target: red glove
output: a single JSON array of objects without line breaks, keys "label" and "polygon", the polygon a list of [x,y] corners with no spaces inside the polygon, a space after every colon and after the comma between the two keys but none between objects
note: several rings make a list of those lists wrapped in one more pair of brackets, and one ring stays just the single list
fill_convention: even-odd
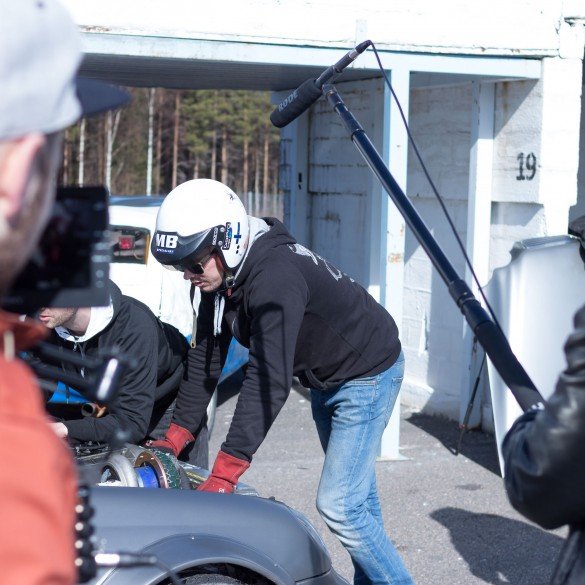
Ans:
[{"label": "red glove", "polygon": [[196,490],[201,491],[224,493],[233,493],[239,478],[249,467],[251,463],[232,456],[222,451],[219,451],[212,470],[207,480],[200,485]]},{"label": "red glove", "polygon": [[163,439],[147,441],[145,445],[150,448],[155,448],[167,451],[171,451],[177,458],[186,446],[195,441],[195,437],[186,429],[172,422]]}]

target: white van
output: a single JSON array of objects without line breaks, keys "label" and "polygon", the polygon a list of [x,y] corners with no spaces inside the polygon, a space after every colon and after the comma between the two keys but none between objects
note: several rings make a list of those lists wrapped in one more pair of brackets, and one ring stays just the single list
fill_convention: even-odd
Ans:
[{"label": "white van", "polygon": [[191,336],[193,325],[193,310],[197,309],[200,296],[197,288],[192,308],[190,300],[190,283],[184,279],[182,273],[165,269],[150,253],[150,242],[155,230],[156,219],[163,197],[131,196],[110,197],[109,213],[110,237],[112,256],[110,267],[110,278],[119,286],[123,293],[144,302],[162,321],[170,323],[176,327],[187,337]]}]

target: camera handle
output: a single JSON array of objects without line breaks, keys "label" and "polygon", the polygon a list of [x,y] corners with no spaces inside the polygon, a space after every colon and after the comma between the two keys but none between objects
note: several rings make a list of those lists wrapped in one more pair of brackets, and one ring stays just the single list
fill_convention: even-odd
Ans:
[{"label": "camera handle", "polygon": [[78,486],[78,501],[75,509],[76,513],[75,534],[75,546],[76,556],[75,563],[78,573],[78,583],[86,583],[95,577],[97,573],[97,564],[95,558],[96,553],[95,548],[94,528],[91,521],[94,514],[94,509],[91,504],[90,499],[90,495],[89,484],[81,481]]}]

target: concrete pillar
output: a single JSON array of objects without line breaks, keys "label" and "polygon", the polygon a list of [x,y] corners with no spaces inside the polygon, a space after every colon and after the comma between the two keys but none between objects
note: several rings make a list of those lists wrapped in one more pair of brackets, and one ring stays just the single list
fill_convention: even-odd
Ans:
[{"label": "concrete pillar", "polygon": [[543,58],[542,69],[542,111],[540,153],[540,160],[537,164],[540,172],[539,191],[539,198],[545,209],[546,225],[546,235],[567,234],[569,208],[577,202],[577,175],[579,164],[579,144],[580,132],[578,123],[580,119],[582,79],[582,49],[579,57],[565,58]]},{"label": "concrete pillar", "polygon": [[[475,273],[482,287],[486,285],[489,277],[489,262],[492,186],[495,91],[494,84],[476,81],[472,83],[472,104],[468,202],[466,251]],[[460,414],[459,422],[463,424],[484,354],[480,347],[473,348],[473,333],[466,321],[463,321],[463,347],[464,357],[462,367]],[[470,417],[466,423],[470,428],[480,425],[480,413],[481,393],[478,387]],[[468,267],[466,267],[465,277],[476,297],[480,300],[477,286]]]},{"label": "concrete pillar", "polygon": [[[381,221],[382,241],[381,266],[381,301],[397,322],[398,328],[402,332],[405,233],[405,220],[387,194],[382,190],[383,195]],[[384,95],[384,110],[383,123],[384,129],[381,154],[394,178],[402,189],[406,193],[408,136],[397,105],[389,89],[385,86]],[[379,458],[383,460],[402,459],[399,450],[400,394],[391,418],[382,439]],[[394,69],[391,73],[391,83],[401,105],[406,119],[408,119],[410,88],[410,71],[406,69]]]}]

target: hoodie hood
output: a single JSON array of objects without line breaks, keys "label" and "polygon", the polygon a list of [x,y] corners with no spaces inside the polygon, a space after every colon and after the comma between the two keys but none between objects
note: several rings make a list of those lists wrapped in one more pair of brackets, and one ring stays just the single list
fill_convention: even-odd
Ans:
[{"label": "hoodie hood", "polygon": [[238,285],[238,276],[242,273],[244,264],[249,255],[253,245],[258,239],[270,230],[270,227],[265,220],[248,215],[249,229],[249,236],[250,240],[243,258],[236,270],[234,276],[234,285],[229,287],[225,283],[225,287],[216,292],[214,302],[214,335],[218,336],[221,332],[221,324],[224,312],[226,294],[231,296],[233,288]]},{"label": "hoodie hood", "polygon": [[240,264],[235,271],[235,280],[237,281],[238,276],[241,272],[252,247],[255,242],[263,235],[270,230],[270,227],[264,219],[257,218],[252,216],[248,216],[249,228],[249,243],[243,258]]},{"label": "hoodie hood", "polygon": [[86,332],[80,336],[75,336],[71,334],[69,330],[63,327],[56,327],[55,332],[63,339],[72,343],[82,343],[94,337],[106,329],[114,319],[120,310],[121,298],[121,292],[118,286],[111,280],[109,281],[110,291],[110,303],[106,306],[91,307],[90,320]]},{"label": "hoodie hood", "polygon": [[[280,245],[289,245],[297,242],[277,218],[256,218],[248,215],[250,228],[250,242],[245,255],[234,276],[235,280],[233,288],[229,291],[229,296],[235,301],[239,300],[241,294],[238,290],[245,281],[254,266],[264,258],[269,251]],[[214,301],[214,336],[221,334],[221,325],[224,312],[227,290],[223,290],[216,293]]]},{"label": "hoodie hood", "polygon": [[234,293],[241,284],[245,281],[255,265],[261,261],[270,251],[279,246],[296,244],[296,240],[288,231],[282,222],[275,218],[268,217],[261,220],[268,226],[268,231],[260,233],[256,240],[252,242],[248,249],[248,253],[236,278],[236,285]]}]

